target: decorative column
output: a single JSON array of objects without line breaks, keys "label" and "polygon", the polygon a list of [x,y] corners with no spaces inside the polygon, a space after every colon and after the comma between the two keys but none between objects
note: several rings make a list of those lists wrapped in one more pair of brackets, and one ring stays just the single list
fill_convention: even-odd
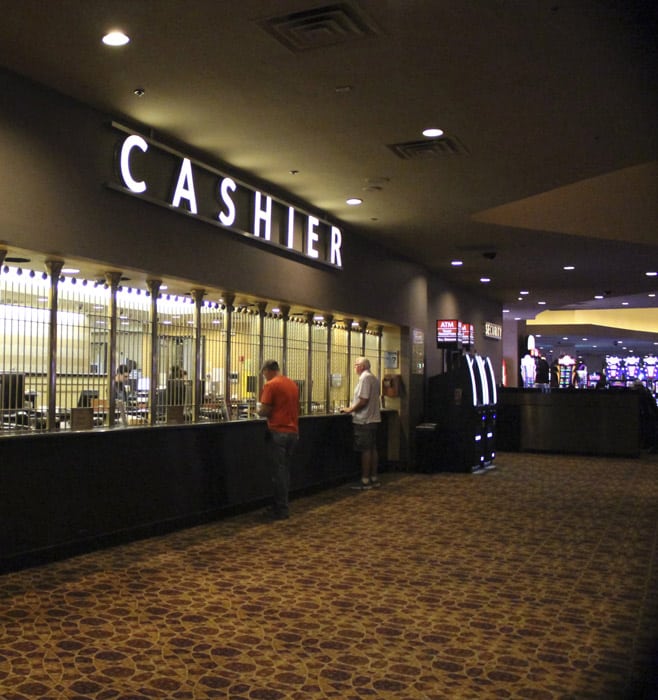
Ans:
[{"label": "decorative column", "polygon": [[116,295],[119,287],[122,273],[115,271],[109,271],[105,273],[106,282],[110,288],[110,324],[109,347],[109,366],[107,382],[108,382],[108,416],[109,426],[112,427],[116,421],[116,398],[114,388],[114,381],[117,369],[116,355],[117,339],[117,319],[118,317]]},{"label": "decorative column", "polygon": [[315,314],[314,312],[307,312],[305,318],[308,325],[307,334],[307,346],[308,350],[306,380],[306,413],[307,415],[311,413],[312,401],[312,380],[313,376],[312,372],[313,368],[313,321]]},{"label": "decorative column", "polygon": [[346,326],[347,334],[347,397],[348,405],[351,400],[352,394],[352,377],[353,373],[352,360],[352,347],[351,343],[352,331],[352,325],[354,320],[350,318],[345,318],[344,322]]},{"label": "decorative column", "polygon": [[288,373],[287,369],[288,347],[288,327],[290,316],[290,311],[291,307],[287,305],[280,306],[281,317],[283,322],[282,345],[282,361],[281,365],[283,373],[287,375]]},{"label": "decorative column", "polygon": [[232,328],[235,294],[227,293],[223,295],[225,301],[226,313],[226,343],[224,363],[224,386],[225,402],[229,418],[232,419],[231,388],[230,378],[231,362]]},{"label": "decorative column", "polygon": [[48,432],[53,431],[57,428],[56,413],[56,382],[57,360],[57,326],[58,304],[58,282],[64,262],[55,260],[47,260],[45,264],[50,278],[49,301],[49,344],[48,367],[48,398],[47,403],[48,407],[47,426]]},{"label": "decorative column", "polygon": [[198,422],[200,417],[200,408],[203,395],[203,379],[201,361],[201,343],[202,339],[201,326],[201,310],[206,292],[204,289],[191,289],[191,295],[195,302],[195,379],[193,385],[193,422]]},{"label": "decorative column", "polygon": [[326,314],[325,318],[327,325],[327,350],[326,355],[327,359],[326,366],[326,374],[327,378],[326,382],[325,401],[325,414],[330,412],[331,389],[332,349],[332,332],[334,317],[332,314]]},{"label": "decorative column", "polygon": [[267,305],[267,302],[258,302],[259,328],[258,368],[257,369],[257,401],[259,399],[263,383],[262,374],[260,371],[266,358],[264,356],[264,343],[265,321]]},{"label": "decorative column", "polygon": [[383,377],[382,370],[382,346],[383,326],[379,325],[376,329],[377,340],[378,364],[378,368],[377,375],[381,381]]},{"label": "decorative column", "polygon": [[366,355],[366,333],[368,322],[366,321],[359,321],[359,327],[362,334],[361,343],[361,354],[364,358]]},{"label": "decorative column", "polygon": [[151,331],[151,357],[149,399],[149,425],[153,426],[157,423],[158,413],[160,409],[158,405],[158,373],[159,369],[158,364],[158,319],[157,302],[159,297],[162,281],[158,279],[148,279],[147,284],[150,293],[151,305],[150,313]]}]

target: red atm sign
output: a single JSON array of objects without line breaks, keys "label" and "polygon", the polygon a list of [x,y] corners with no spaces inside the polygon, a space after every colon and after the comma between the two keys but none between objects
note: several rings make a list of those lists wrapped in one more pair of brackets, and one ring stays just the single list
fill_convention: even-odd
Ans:
[{"label": "red atm sign", "polygon": [[437,320],[437,344],[441,345],[446,344],[454,344],[461,341],[461,322],[457,320]]},{"label": "red atm sign", "polygon": [[468,346],[472,345],[474,341],[474,328],[473,324],[467,323],[454,319],[444,320],[437,320],[437,331],[436,335],[438,348],[450,345],[456,347],[463,345]]}]

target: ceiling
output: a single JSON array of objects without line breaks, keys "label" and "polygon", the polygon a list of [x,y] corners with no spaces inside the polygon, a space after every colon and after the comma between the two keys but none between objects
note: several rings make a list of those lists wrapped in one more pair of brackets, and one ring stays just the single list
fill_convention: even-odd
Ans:
[{"label": "ceiling", "polygon": [[[634,0],[493,0],[454,2],[443,0],[144,0],[62,1],[23,0],[4,6],[0,26],[0,65],[108,112],[148,126],[160,139],[175,139],[303,199],[354,230],[434,270],[450,282],[501,302],[508,318],[529,319],[548,309],[612,307],[655,308],[658,278],[645,275],[658,270],[658,87],[657,15],[654,3]],[[122,29],[132,41],[119,49],[103,46],[100,38],[110,29]],[[426,139],[421,131],[430,126],[444,130],[442,138]],[[345,205],[350,196],[364,199],[358,208]]]}]

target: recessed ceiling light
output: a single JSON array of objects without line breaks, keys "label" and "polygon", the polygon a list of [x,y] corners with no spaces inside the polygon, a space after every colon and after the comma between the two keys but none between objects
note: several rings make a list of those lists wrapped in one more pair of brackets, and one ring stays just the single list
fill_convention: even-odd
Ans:
[{"label": "recessed ceiling light", "polygon": [[109,46],[116,47],[126,45],[130,41],[129,37],[122,32],[114,30],[110,32],[103,36],[102,40],[104,44]]},{"label": "recessed ceiling light", "polygon": [[422,133],[424,137],[431,138],[436,138],[441,137],[444,133],[443,129],[435,128],[426,128]]},{"label": "recessed ceiling light", "polygon": [[451,260],[451,265],[457,267],[457,266],[461,266],[463,265],[463,261],[461,260],[453,260],[452,262]]},{"label": "recessed ceiling light", "polygon": [[547,302],[545,301],[537,301],[538,305],[546,305]]},{"label": "recessed ceiling light", "polygon": [[481,283],[489,283],[491,280],[491,278],[485,277],[481,277],[480,280]]},{"label": "recessed ceiling light", "polygon": [[362,204],[363,200],[359,198],[350,198],[346,200],[346,204],[350,206],[358,206]]},{"label": "recessed ceiling light", "polygon": [[595,295],[594,299],[601,300],[605,297],[602,295]]},{"label": "recessed ceiling light", "polygon": [[644,274],[647,276],[653,277],[658,276],[658,272],[654,271],[649,271]]},{"label": "recessed ceiling light", "polygon": [[567,266],[563,266],[563,270],[568,271],[570,271],[575,270],[575,266],[571,265],[565,265]]},{"label": "recessed ceiling light", "polygon": [[653,298],[657,295],[654,293],[650,293],[649,292],[648,297]]},{"label": "recessed ceiling light", "polygon": [[626,301],[622,302],[623,307],[624,306],[626,306],[630,303]]},{"label": "recessed ceiling light", "polygon": [[72,268],[62,268],[61,273],[64,274],[77,274],[81,271],[79,269],[70,267]]},{"label": "recessed ceiling light", "polygon": [[522,295],[528,295],[529,293],[529,291],[525,290],[523,290],[519,292]]},{"label": "recessed ceiling light", "polygon": [[503,309],[502,313],[508,313],[511,311],[508,309]]}]

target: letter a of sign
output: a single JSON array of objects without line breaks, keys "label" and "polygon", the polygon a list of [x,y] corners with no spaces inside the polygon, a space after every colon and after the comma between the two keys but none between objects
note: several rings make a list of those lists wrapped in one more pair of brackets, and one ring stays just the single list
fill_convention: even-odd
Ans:
[{"label": "letter a of sign", "polygon": [[192,171],[191,162],[188,158],[184,158],[182,162],[176,187],[172,201],[172,206],[179,208],[181,199],[186,199],[189,204],[189,209],[191,213],[196,215],[198,212]]}]

